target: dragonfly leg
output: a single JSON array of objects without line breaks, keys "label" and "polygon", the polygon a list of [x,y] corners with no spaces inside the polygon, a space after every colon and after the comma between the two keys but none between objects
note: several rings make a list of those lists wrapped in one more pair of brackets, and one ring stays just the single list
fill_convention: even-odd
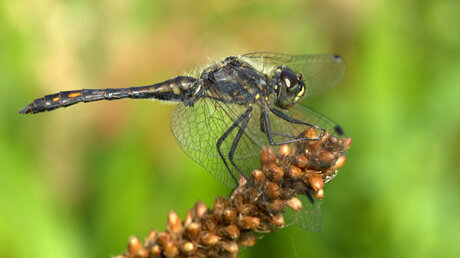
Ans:
[{"label": "dragonfly leg", "polygon": [[[223,154],[222,153],[221,146],[222,144],[225,140],[232,132],[244,119],[248,119],[250,114],[252,110],[252,108],[250,108],[238,118],[224,133],[218,140],[216,145],[217,149],[218,152],[225,166],[231,175],[236,184],[235,188],[239,186],[238,180],[235,175],[234,175]],[[231,147],[233,148],[234,143]]]},{"label": "dragonfly leg", "polygon": [[[265,106],[262,110],[262,114],[264,118],[264,127],[266,131],[267,138],[269,142],[270,145],[279,145],[293,143],[308,140],[313,141],[321,139],[321,137],[315,138],[306,138],[304,137],[286,141],[276,142],[274,141],[273,136],[274,135],[280,135],[271,131],[270,120],[266,107]],[[275,109],[270,108],[270,109],[274,114],[287,121],[293,123],[303,124],[317,128],[320,128],[305,122],[293,119],[294,118],[289,117]],[[284,117],[280,116],[276,113],[272,111],[275,110],[283,115]],[[294,138],[291,135],[290,138]]]},{"label": "dragonfly leg", "polygon": [[264,193],[260,188],[255,185],[253,181],[249,179],[247,175],[243,173],[236,163],[234,161],[234,155],[238,144],[243,134],[250,119],[250,118],[252,111],[252,107],[250,107],[240,116],[244,118],[243,119],[241,123],[240,127],[237,133],[236,137],[235,137],[228,155],[228,157],[231,163],[242,177],[244,177],[249,184],[255,189],[259,192],[264,200],[264,203],[267,203],[265,199],[266,197]]}]

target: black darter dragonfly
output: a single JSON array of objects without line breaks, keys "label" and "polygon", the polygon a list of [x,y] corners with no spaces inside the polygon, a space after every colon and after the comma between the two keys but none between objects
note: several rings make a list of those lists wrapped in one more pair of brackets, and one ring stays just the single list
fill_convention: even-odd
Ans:
[{"label": "black darter dragonfly", "polygon": [[[22,114],[31,114],[48,111],[82,102],[128,98],[139,99],[156,99],[179,103],[172,115],[170,127],[179,145],[188,156],[208,170],[216,178],[232,188],[238,184],[238,176],[246,177],[259,166],[259,157],[260,149],[267,144],[278,145],[300,141],[312,141],[317,140],[296,137],[307,128],[312,127],[323,131],[327,130],[341,136],[344,131],[330,119],[300,104],[301,100],[314,96],[336,85],[344,77],[345,67],[343,59],[336,55],[291,55],[276,53],[264,53],[260,52],[228,57],[210,65],[195,76],[181,76],[156,84],[139,87],[96,89],[86,89],[70,91],[63,91],[36,99],[18,112]],[[318,202],[312,203],[304,201],[305,216],[310,216],[307,229],[317,231],[321,224]]]}]

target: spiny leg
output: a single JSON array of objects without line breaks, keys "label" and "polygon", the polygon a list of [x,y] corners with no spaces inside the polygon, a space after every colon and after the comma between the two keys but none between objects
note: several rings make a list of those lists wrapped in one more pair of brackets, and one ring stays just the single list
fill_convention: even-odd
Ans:
[{"label": "spiny leg", "polygon": [[[249,107],[241,117],[244,117],[242,122],[237,133],[236,137],[235,137],[228,155],[228,157],[231,163],[242,177],[244,177],[249,184],[260,193],[264,201],[264,203],[267,203],[265,197],[266,199],[265,193],[255,185],[253,181],[249,179],[247,175],[243,173],[236,163],[234,161],[234,155],[239,142],[240,142],[242,135],[243,135],[249,121],[252,113],[252,107]],[[267,207],[269,211],[271,210]]]},{"label": "spiny leg", "polygon": [[[250,108],[244,112],[223,134],[218,140],[216,146],[219,154],[225,166],[231,175],[236,184],[235,188],[239,186],[238,180],[233,173],[230,168],[221,150],[221,146],[223,142],[232,132],[241,122],[252,111],[252,108]],[[233,144],[232,147],[233,149]]]},{"label": "spiny leg", "polygon": [[[261,112],[260,115],[260,131],[265,134],[266,134],[265,123],[265,119],[264,112]],[[277,136],[289,138],[296,139],[297,137],[292,135],[284,134],[273,132],[271,132],[272,134]]]},{"label": "spiny leg", "polygon": [[[265,105],[262,110],[262,113],[264,117],[265,127],[266,132],[268,141],[269,141],[270,145],[279,145],[293,143],[308,140],[313,141],[321,139],[321,137],[310,139],[312,138],[306,138],[304,137],[286,141],[276,142],[273,139],[273,134],[271,130],[270,119],[267,111]],[[312,126],[311,124],[297,120],[294,119],[282,114],[286,117],[290,119],[291,120],[284,119],[283,117],[279,117],[289,122],[294,123],[296,123],[291,121],[293,120],[298,122],[300,122],[296,124],[302,124]],[[270,108],[271,111],[276,110],[271,108]],[[274,114],[278,116],[275,112]]]}]

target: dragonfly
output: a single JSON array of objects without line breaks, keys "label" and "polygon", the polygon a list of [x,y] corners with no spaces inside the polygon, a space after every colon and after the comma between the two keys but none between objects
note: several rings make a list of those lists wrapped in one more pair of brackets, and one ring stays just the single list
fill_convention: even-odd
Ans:
[{"label": "dragonfly", "polygon": [[[345,71],[345,61],[338,55],[291,55],[281,53],[257,52],[226,57],[222,61],[214,62],[195,74],[188,76],[180,76],[155,84],[144,86],[120,88],[90,89],[63,91],[36,99],[18,112],[22,114],[33,114],[70,106],[82,102],[89,102],[103,100],[115,100],[127,98],[136,99],[153,99],[179,103],[171,115],[170,128],[179,146],[190,158],[198,163],[217,179],[232,188],[236,188],[240,175],[248,180],[250,173],[260,165],[259,160],[260,151],[263,146],[288,144],[300,141],[313,141],[319,139],[299,138],[300,133],[311,127],[323,131],[327,130],[339,136],[345,135],[343,129],[334,121],[304,105],[305,100],[317,95],[337,85],[343,78]],[[291,214],[291,219],[299,221],[300,226],[311,231],[319,231],[321,227],[321,217],[318,201],[313,201],[303,197],[303,210],[300,214]]]}]

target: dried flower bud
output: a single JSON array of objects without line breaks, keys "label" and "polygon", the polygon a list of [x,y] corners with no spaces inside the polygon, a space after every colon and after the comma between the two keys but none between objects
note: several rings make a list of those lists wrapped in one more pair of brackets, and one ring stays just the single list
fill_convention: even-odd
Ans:
[{"label": "dried flower bud", "polygon": [[143,248],[140,248],[137,252],[135,256],[137,258],[148,258],[149,256],[149,250],[147,248],[141,247]]},{"label": "dried flower bud", "polygon": [[300,168],[304,168],[306,167],[308,163],[308,159],[302,154],[300,154],[296,156],[295,161],[295,165]]},{"label": "dried flower bud", "polygon": [[270,210],[275,211],[280,211],[284,209],[286,205],[286,202],[282,200],[278,199],[273,200],[269,205]]},{"label": "dried flower bud", "polygon": [[179,253],[178,247],[175,245],[173,241],[167,241],[167,242],[163,244],[164,254],[168,257],[174,257],[178,255]]},{"label": "dried flower bud", "polygon": [[290,149],[289,145],[285,144],[283,144],[279,146],[279,150],[278,152],[281,157],[285,157],[289,155],[290,151]]},{"label": "dried flower bud", "polygon": [[314,193],[314,196],[319,200],[320,200],[324,197],[324,193],[323,189],[322,189],[318,190],[318,191]]},{"label": "dried flower bud", "polygon": [[321,190],[324,186],[323,180],[321,175],[316,173],[311,173],[309,174],[308,175],[308,179],[311,187],[316,191],[317,191]]},{"label": "dried flower bud", "polygon": [[292,208],[293,210],[298,211],[302,209],[302,204],[300,200],[296,197],[292,197],[291,199],[287,200],[287,202],[286,202],[288,207]]},{"label": "dried flower bud", "polygon": [[298,167],[296,166],[292,166],[292,164],[289,168],[289,176],[294,179],[296,179],[300,178],[301,174],[302,174],[302,170]]},{"label": "dried flower bud", "polygon": [[343,138],[339,140],[339,142],[343,149],[342,151],[344,152],[348,150],[351,147],[352,143],[352,139],[348,137],[344,138]]},{"label": "dried flower bud", "polygon": [[252,176],[253,180],[256,185],[261,185],[265,179],[265,175],[264,174],[261,170],[257,169],[252,172]]},{"label": "dried flower bud", "polygon": [[308,153],[312,153],[316,152],[316,150],[320,147],[321,143],[321,141],[317,140],[312,140],[314,141],[310,141],[307,143],[308,147],[308,148],[305,149],[305,155],[306,153],[308,158]]},{"label": "dried flower bud", "polygon": [[200,229],[200,225],[198,223],[192,222],[191,223],[187,225],[186,231],[187,233],[192,239],[196,237]]},{"label": "dried flower bud", "polygon": [[180,251],[186,255],[190,255],[194,250],[195,252],[196,246],[194,243],[188,241],[186,242],[185,242],[181,245],[180,250]]},{"label": "dried flower bud", "polygon": [[161,249],[159,245],[154,245],[153,247],[152,245],[151,251],[150,249],[152,255],[155,257],[159,257],[163,256],[161,254]]},{"label": "dried flower bud", "polygon": [[241,224],[244,229],[252,229],[257,227],[260,223],[260,218],[256,217],[249,216],[245,217],[241,220]]},{"label": "dried flower bud", "polygon": [[282,168],[277,165],[273,162],[272,162],[268,164],[268,168],[270,172],[270,176],[271,180],[275,181],[276,182],[280,182],[284,175],[284,172]]},{"label": "dried flower bud", "polygon": [[156,239],[158,234],[157,231],[153,230],[151,230],[149,234],[145,240],[145,245],[147,245],[147,246],[152,244],[155,243]]},{"label": "dried flower bud", "polygon": [[235,220],[236,216],[236,211],[233,209],[228,208],[224,210],[223,214],[224,218],[227,222],[231,222]]},{"label": "dried flower bud", "polygon": [[234,242],[223,241],[219,242],[219,244],[224,250],[230,253],[235,254],[237,253],[239,249],[237,244]]},{"label": "dried flower bud", "polygon": [[221,216],[222,216],[224,208],[225,208],[225,199],[221,197],[217,197],[214,202],[213,208],[212,210],[213,214],[220,217]]},{"label": "dried flower bud", "polygon": [[331,163],[335,158],[333,154],[331,152],[327,151],[322,151],[324,152],[319,153],[318,158],[319,156],[319,160],[323,163]]},{"label": "dried flower bud", "polygon": [[268,162],[272,162],[276,160],[276,156],[274,152],[270,147],[266,146],[265,148],[264,146],[261,152],[261,163],[263,164]]},{"label": "dried flower bud", "polygon": [[231,239],[236,239],[238,238],[240,234],[240,230],[239,229],[236,225],[232,224],[226,227],[225,228],[225,232],[226,236],[227,236]]},{"label": "dried flower bud", "polygon": [[339,169],[344,166],[344,165],[346,161],[346,157],[344,156],[340,156],[336,161],[334,165],[330,168],[333,170],[335,170]]},{"label": "dried flower bud", "polygon": [[238,241],[238,245],[239,244],[242,246],[246,246],[246,247],[254,245],[256,241],[256,237],[250,232],[244,232],[240,237]]},{"label": "dried flower bud", "polygon": [[165,243],[169,241],[171,237],[170,237],[169,233],[168,233],[164,231],[162,232],[160,232],[157,239],[157,242],[163,245],[165,245]]},{"label": "dried flower bud", "polygon": [[193,210],[189,209],[186,214],[184,221],[184,226],[186,226],[191,223],[193,219],[192,215],[192,211]]},{"label": "dried flower bud", "polygon": [[279,227],[285,226],[284,225],[284,218],[281,213],[276,213],[278,214],[273,215],[271,218],[272,223]]},{"label": "dried flower bud", "polygon": [[265,188],[265,192],[267,196],[268,197],[274,199],[278,197],[279,197],[280,193],[280,186],[276,183],[272,182],[268,182],[270,183],[267,183]]},{"label": "dried flower bud", "polygon": [[179,234],[182,232],[183,228],[181,220],[175,212],[171,210],[168,217],[168,221],[167,225],[168,231],[172,234]]},{"label": "dried flower bud", "polygon": [[318,137],[317,134],[316,129],[312,127],[311,127],[309,128],[308,128],[304,131],[303,136],[304,137],[310,139],[314,139]]},{"label": "dried flower bud", "polygon": [[220,237],[212,233],[206,233],[204,237],[203,238],[203,243],[208,246],[213,246],[217,244],[220,240]]},{"label": "dried flower bud", "polygon": [[128,252],[131,256],[132,255],[136,254],[138,250],[142,247],[142,244],[138,238],[134,236],[131,236],[129,240],[128,248]]},{"label": "dried flower bud", "polygon": [[195,204],[195,213],[197,217],[201,217],[207,210],[207,208],[205,204],[203,202],[199,201]]}]

